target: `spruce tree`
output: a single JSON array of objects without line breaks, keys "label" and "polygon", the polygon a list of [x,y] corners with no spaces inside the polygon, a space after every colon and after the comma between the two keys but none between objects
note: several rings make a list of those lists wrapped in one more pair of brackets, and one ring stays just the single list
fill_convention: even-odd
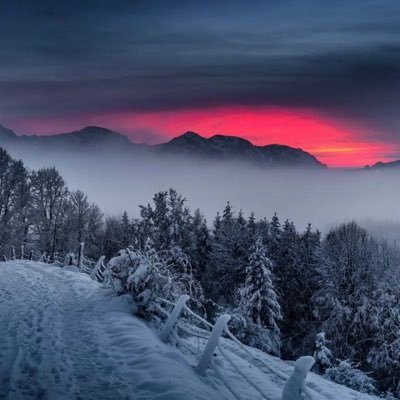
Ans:
[{"label": "spruce tree", "polygon": [[244,286],[241,291],[241,299],[240,306],[245,318],[254,326],[266,330],[268,334],[269,342],[269,351],[274,354],[279,354],[280,348],[280,331],[278,323],[282,318],[279,304],[272,280],[271,274],[272,264],[267,255],[264,247],[260,238],[259,238],[251,249],[251,253],[246,271],[246,278]]},{"label": "spruce tree", "polygon": [[236,219],[232,207],[228,201],[220,220],[219,214],[214,222],[214,237],[212,242],[210,258],[210,271],[212,275],[210,281],[214,281],[212,290],[216,295],[214,300],[237,305],[237,294],[245,279],[245,270],[248,260],[248,252],[245,241],[246,237],[246,221],[240,213]]},{"label": "spruce tree", "polygon": [[327,341],[324,332],[321,332],[316,335],[315,344],[315,350],[313,355],[315,360],[315,364],[314,368],[319,374],[323,374],[327,368],[331,367],[331,360],[332,354],[331,350],[327,346]]}]

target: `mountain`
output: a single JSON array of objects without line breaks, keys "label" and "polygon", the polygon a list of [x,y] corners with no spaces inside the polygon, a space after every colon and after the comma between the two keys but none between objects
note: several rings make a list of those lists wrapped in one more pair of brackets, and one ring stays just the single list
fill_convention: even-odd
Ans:
[{"label": "mountain", "polygon": [[90,126],[78,131],[45,136],[27,135],[17,135],[12,131],[0,125],[0,145],[10,150],[38,150],[53,151],[78,150],[82,152],[88,152],[117,150],[124,153],[131,153],[135,155],[180,156],[209,160],[228,161],[239,161],[260,166],[311,167],[322,168],[326,167],[316,157],[302,150],[282,145],[275,144],[263,146],[256,146],[247,140],[239,137],[216,135],[210,138],[205,138],[194,132],[187,132],[165,143],[155,145],[137,144],[133,143],[125,136],[111,130],[100,127]]},{"label": "mountain", "polygon": [[216,135],[207,139],[193,132],[189,131],[182,135],[177,137],[166,143],[154,146],[159,151],[164,154],[178,154],[218,160],[237,161],[242,161],[263,166],[285,166],[292,167],[296,166],[311,167],[326,167],[316,157],[300,149],[296,149],[288,146],[275,144],[263,146],[257,146],[242,138],[238,137],[220,135]]},{"label": "mountain", "polygon": [[0,138],[3,140],[13,140],[18,137],[17,136],[12,130],[0,125]]},{"label": "mountain", "polygon": [[0,125],[0,145],[15,144],[44,147],[64,146],[84,148],[90,146],[91,148],[95,147],[110,146],[134,146],[134,144],[125,136],[113,131],[104,128],[93,126],[89,126],[82,129],[82,130],[59,134],[42,136],[32,135],[17,135],[11,130]]},{"label": "mountain", "polygon": [[371,166],[366,166],[367,169],[387,169],[396,168],[400,168],[400,160],[395,160],[397,161],[387,162],[378,162]]}]

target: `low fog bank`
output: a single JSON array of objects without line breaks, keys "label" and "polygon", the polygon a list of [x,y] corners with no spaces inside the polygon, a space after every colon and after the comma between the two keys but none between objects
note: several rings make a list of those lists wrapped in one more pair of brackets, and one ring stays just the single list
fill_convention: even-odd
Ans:
[{"label": "low fog bank", "polygon": [[253,210],[258,218],[271,217],[276,211],[280,218],[293,220],[298,228],[303,228],[310,222],[316,227],[324,232],[334,224],[350,220],[362,221],[367,228],[374,228],[378,235],[385,236],[379,221],[393,221],[399,219],[400,171],[360,170],[356,171],[336,170],[262,170],[256,167],[235,163],[204,162],[186,159],[172,158],[129,157],[125,155],[110,154],[106,151],[98,151],[94,154],[53,152],[43,153],[36,151],[9,150],[12,155],[22,159],[29,168],[37,168],[54,165],[59,169],[71,190],[81,189],[88,195],[89,199],[96,202],[106,214],[119,215],[125,210],[135,217],[139,214],[138,205],[150,202],[155,192],[173,187],[185,196],[191,209],[200,208],[210,223],[217,211],[221,211],[229,200],[236,211],[242,210],[247,215]]}]

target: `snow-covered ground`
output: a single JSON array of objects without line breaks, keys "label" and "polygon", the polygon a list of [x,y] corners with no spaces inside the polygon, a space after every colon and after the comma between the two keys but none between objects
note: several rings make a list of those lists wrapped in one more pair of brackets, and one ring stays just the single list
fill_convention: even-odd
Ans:
[{"label": "snow-covered ground", "polygon": [[[133,305],[123,298],[116,298],[106,289],[84,274],[40,263],[24,261],[0,262],[0,399],[78,399],[85,400],[94,399],[177,400],[181,399],[220,400],[235,398],[213,370],[204,377],[199,376],[193,369],[203,344],[202,339],[194,337],[182,339],[182,351],[160,342],[156,334],[143,322],[132,315]],[[250,348],[250,353],[258,358],[260,362],[255,361],[242,349],[227,339],[221,339],[221,348],[245,376],[250,377],[271,400],[279,400],[284,382],[281,376],[290,374],[293,369],[293,365]],[[376,398],[358,393],[327,381],[310,373],[306,381],[314,399],[351,400],[371,400]],[[218,355],[216,365],[239,398],[245,400],[255,400],[263,398],[241,375],[230,363]]]}]

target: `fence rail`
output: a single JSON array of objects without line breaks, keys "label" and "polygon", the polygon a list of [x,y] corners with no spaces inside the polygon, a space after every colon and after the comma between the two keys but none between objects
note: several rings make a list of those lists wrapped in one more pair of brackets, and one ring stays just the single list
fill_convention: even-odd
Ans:
[{"label": "fence rail", "polygon": [[[78,255],[76,261],[73,253],[68,253],[64,263],[61,262],[58,257],[58,253],[55,253],[51,256],[44,252],[39,255],[35,261],[34,256],[34,251],[30,249],[29,254],[25,254],[25,244],[18,246],[20,250],[18,256],[16,250],[16,246],[10,246],[10,260],[27,260],[41,262],[49,264],[54,263],[58,263],[66,265],[75,265],[79,270],[79,271],[90,275],[93,280],[100,282],[104,282],[105,272],[107,268],[104,262],[105,256],[100,257],[100,258],[96,264],[92,261],[87,259],[84,255],[84,244],[83,242],[79,244]],[[4,253],[0,260],[5,262],[9,260]]]},{"label": "fence rail", "polygon": [[[314,361],[313,357],[302,357],[296,362],[294,370],[290,376],[282,372],[270,365],[264,360],[255,355],[238,339],[233,335],[229,329],[228,325],[230,318],[229,314],[220,316],[214,325],[190,309],[186,304],[189,299],[188,295],[182,295],[175,304],[167,299],[158,298],[159,302],[169,306],[173,307],[172,312],[166,314],[168,318],[159,336],[165,343],[171,335],[177,342],[181,342],[179,336],[174,328],[177,326],[184,332],[189,335],[205,340],[206,344],[201,354],[200,359],[195,367],[196,372],[201,375],[205,375],[208,368],[212,368],[218,377],[237,400],[241,400],[240,396],[233,388],[219,367],[213,360],[214,352],[216,350],[247,384],[252,387],[266,400],[271,400],[271,397],[252,379],[244,373],[224,348],[219,339],[224,335],[249,357],[250,361],[246,360],[252,366],[265,373],[258,365],[261,365],[284,382],[284,387],[282,400],[291,400],[292,393],[300,393],[301,390],[310,400],[318,399],[313,390],[306,386],[305,379],[308,371],[311,367]],[[190,328],[178,323],[178,319],[184,312],[202,324],[206,329],[202,329],[191,325]],[[307,365],[309,369],[300,371],[298,365]],[[195,328],[199,330],[195,333],[191,328]],[[233,353],[240,358],[243,358],[240,354]],[[321,395],[317,397],[321,400]],[[190,348],[189,352],[193,352]],[[307,359],[305,363],[303,359]]]}]

